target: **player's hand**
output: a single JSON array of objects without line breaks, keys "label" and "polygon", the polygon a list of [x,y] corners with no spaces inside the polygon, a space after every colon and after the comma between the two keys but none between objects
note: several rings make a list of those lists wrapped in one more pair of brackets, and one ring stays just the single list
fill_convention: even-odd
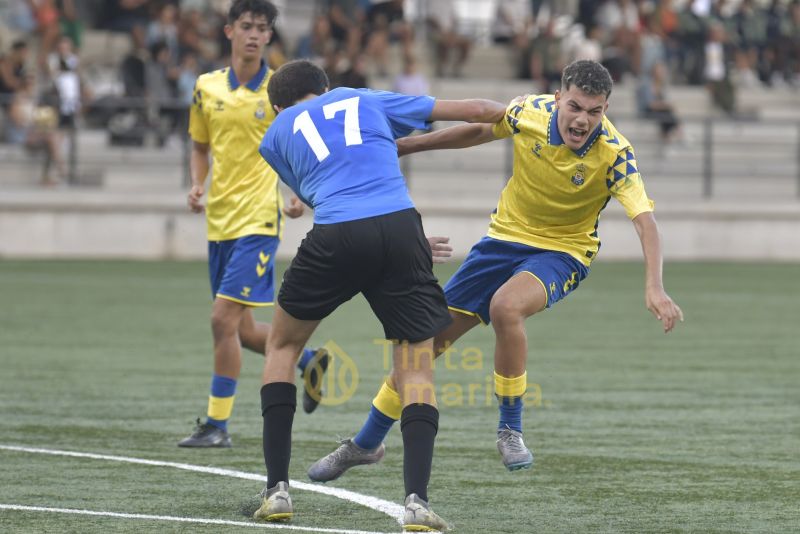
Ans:
[{"label": "player's hand", "polygon": [[648,288],[646,292],[646,304],[648,309],[656,318],[662,322],[665,334],[670,332],[674,327],[678,321],[683,322],[684,319],[682,311],[678,305],[660,288]]},{"label": "player's hand", "polygon": [[191,211],[195,213],[203,213],[205,210],[205,206],[201,200],[204,194],[204,185],[193,185],[190,190],[187,200],[188,205]]},{"label": "player's hand", "polygon": [[437,237],[427,237],[428,242],[432,253],[433,263],[445,263],[451,258],[453,249],[451,245],[449,245],[449,237]]},{"label": "player's hand", "polygon": [[304,212],[304,204],[300,201],[298,197],[292,196],[287,204],[283,206],[283,214],[292,219],[300,217]]}]

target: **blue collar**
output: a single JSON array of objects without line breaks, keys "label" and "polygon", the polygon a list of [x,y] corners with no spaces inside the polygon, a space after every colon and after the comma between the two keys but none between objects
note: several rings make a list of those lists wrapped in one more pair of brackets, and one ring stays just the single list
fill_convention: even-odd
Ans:
[{"label": "blue collar", "polygon": [[[548,127],[548,144],[553,145],[560,145],[564,144],[563,139],[559,132],[557,123],[558,113],[558,109],[555,109],[551,115]],[[580,149],[572,151],[579,157],[584,157],[589,150],[593,145],[602,130],[602,121],[590,135],[584,145]]]},{"label": "blue collar", "polygon": [[[253,78],[244,85],[253,92],[258,91],[265,79],[268,71],[269,70],[264,60],[262,60],[260,68]],[[238,89],[240,84],[231,65],[229,68],[228,77],[229,87],[231,91]]]}]

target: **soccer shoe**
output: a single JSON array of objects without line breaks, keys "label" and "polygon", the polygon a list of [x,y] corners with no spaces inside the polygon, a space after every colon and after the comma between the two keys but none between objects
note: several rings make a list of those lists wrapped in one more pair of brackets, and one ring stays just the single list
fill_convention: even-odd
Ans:
[{"label": "soccer shoe", "polygon": [[431,532],[435,531],[444,532],[452,529],[453,527],[431,510],[427,502],[422,499],[417,494],[413,493],[405,498],[405,509],[403,523],[403,527],[404,531],[420,532]]},{"label": "soccer shoe", "polygon": [[289,487],[287,482],[278,482],[273,488],[269,489],[266,486],[260,495],[262,503],[258,510],[253,515],[254,519],[273,522],[280,521],[289,521],[293,515],[293,510],[291,498],[288,492]]},{"label": "soccer shoe", "polygon": [[226,431],[207,423],[201,423],[198,417],[194,432],[188,437],[182,440],[178,444],[179,447],[195,448],[229,448],[232,446],[231,439]]},{"label": "soccer shoe", "polygon": [[508,470],[511,471],[522,469],[530,469],[533,463],[533,454],[525,445],[523,440],[522,433],[511,429],[509,427],[497,431],[497,448],[501,455],[503,463]]},{"label": "soccer shoe", "polygon": [[340,441],[340,445],[336,450],[317,461],[309,468],[307,475],[314,482],[327,482],[337,479],[349,469],[354,466],[372,464],[379,462],[385,454],[385,447],[383,443],[374,449],[370,450],[360,448],[350,439]]},{"label": "soccer shoe", "polygon": [[[313,358],[308,364],[303,374],[304,383],[303,402],[303,409],[305,413],[312,413],[317,407],[322,396],[322,379],[330,361],[330,357],[326,349],[322,348],[318,348],[315,352]],[[318,366],[322,373],[318,373]]]}]

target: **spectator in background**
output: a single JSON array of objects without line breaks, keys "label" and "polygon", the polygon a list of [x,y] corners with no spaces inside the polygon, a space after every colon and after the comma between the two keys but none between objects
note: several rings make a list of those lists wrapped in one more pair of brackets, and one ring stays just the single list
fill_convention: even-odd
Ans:
[{"label": "spectator in background", "polygon": [[37,57],[37,65],[41,68],[46,68],[47,56],[54,48],[60,32],[59,21],[59,11],[54,0],[28,0],[32,12],[36,21],[36,32],[39,37],[39,45]]},{"label": "spectator in background", "polygon": [[538,83],[542,94],[549,94],[554,92],[555,88],[559,87],[561,82],[561,74],[566,62],[561,37],[555,32],[555,17],[549,16],[542,32],[531,42],[530,65],[531,78]]},{"label": "spectator in background", "polygon": [[404,56],[403,72],[394,79],[392,91],[403,94],[415,96],[424,96],[430,93],[428,80],[423,74],[419,72],[416,59],[412,53]]},{"label": "spectator in background", "polygon": [[362,88],[366,88],[369,84],[366,72],[366,60],[365,55],[360,53],[351,58],[344,58],[339,65],[339,71],[335,73],[334,78],[330,79],[331,89],[339,87]]},{"label": "spectator in background", "polygon": [[377,65],[379,76],[387,76],[387,54],[390,42],[401,42],[403,57],[410,55],[413,41],[413,30],[410,24],[405,20],[404,7],[404,0],[379,0],[372,3],[367,10],[366,17],[365,51]]},{"label": "spectator in background", "polygon": [[704,74],[707,88],[711,97],[713,106],[729,114],[733,114],[735,110],[735,88],[731,80],[728,56],[726,52],[726,43],[728,38],[723,25],[717,21],[711,21],[705,48],[705,63]]},{"label": "spectator in background", "polygon": [[113,32],[128,33],[132,35],[134,39],[138,41],[137,46],[145,46],[145,30],[150,21],[148,14],[149,0],[108,0],[105,2],[106,14],[106,25],[107,29]]},{"label": "spectator in background", "polygon": [[790,21],[788,38],[791,43],[787,57],[787,70],[792,84],[796,87],[800,87],[800,0],[793,0],[789,7],[789,13]]},{"label": "spectator in background", "polygon": [[131,98],[145,97],[147,87],[147,83],[145,71],[148,58],[148,53],[142,42],[132,34],[131,37],[131,49],[125,57],[120,65],[120,76],[123,84],[125,96]]},{"label": "spectator in background", "polygon": [[616,82],[620,81],[625,73],[630,72],[637,74],[639,70],[639,14],[636,5],[630,0],[607,0],[596,12],[596,21],[604,30],[604,34],[607,39],[603,63],[612,75],[612,79]]},{"label": "spectator in background", "polygon": [[48,57],[48,70],[57,98],[59,119],[58,124],[60,128],[75,129],[75,120],[81,110],[84,97],[87,93],[81,81],[80,61],[74,50],[72,39],[64,34],[59,40],[55,52]]},{"label": "spectator in background", "polygon": [[515,67],[516,74],[519,79],[529,78],[528,59],[527,55],[530,41],[536,34],[531,0],[498,0],[494,20],[492,26],[492,38],[495,43],[508,45],[511,51],[512,63]]},{"label": "spectator in background", "polygon": [[452,68],[453,77],[460,77],[472,45],[472,39],[460,33],[454,0],[438,0],[428,5],[428,17],[427,22],[435,49],[435,72],[437,77],[444,76],[451,52],[455,52],[456,56]]},{"label": "spectator in background", "polygon": [[[61,144],[60,137],[57,127],[57,113],[55,109],[49,106],[44,106],[37,103],[34,75],[24,75],[21,86],[14,94],[9,107],[6,129],[6,140],[11,143],[21,145],[32,151],[45,150],[46,157],[41,180],[42,185],[49,186],[58,185],[66,174],[66,170],[61,153]],[[55,177],[51,175],[51,168],[55,163],[56,173]]]},{"label": "spectator in background", "polygon": [[658,147],[663,150],[668,144],[680,139],[682,134],[679,122],[675,114],[673,106],[668,100],[666,92],[668,70],[664,62],[657,62],[650,67],[648,74],[642,74],[637,91],[637,103],[640,114],[645,118],[659,122],[661,143]]},{"label": "spectator in background", "polygon": [[0,104],[3,108],[7,109],[15,92],[23,88],[25,84],[25,67],[29,53],[29,49],[26,41],[22,40],[18,40],[13,42],[9,53],[0,57]]},{"label": "spectator in background", "polygon": [[602,42],[602,28],[597,25],[592,25],[584,30],[581,25],[580,30],[585,32],[581,39],[576,39],[569,52],[567,61],[587,60],[592,61],[601,62],[603,57]]},{"label": "spectator in background", "polygon": [[177,80],[177,97],[182,106],[189,107],[192,103],[194,88],[195,84],[200,73],[199,65],[195,54],[191,52],[186,52],[183,57],[180,66],[179,74]]},{"label": "spectator in background", "polygon": [[330,22],[327,16],[319,15],[312,20],[312,25],[309,33],[301,37],[298,41],[294,57],[308,59],[318,65],[324,65],[325,59],[329,54],[330,49],[333,45]]},{"label": "spectator in background", "polygon": [[157,18],[149,22],[146,32],[146,46],[150,48],[157,43],[161,42],[166,45],[169,53],[171,62],[176,64],[180,55],[179,43],[178,16],[178,10],[176,6],[172,4],[165,4],[160,9],[158,13]]},{"label": "spectator in background", "polygon": [[738,10],[734,16],[734,20],[736,25],[738,45],[735,58],[737,71],[736,75],[737,83],[752,87],[758,84],[759,78],[764,79],[762,58],[767,36],[767,21],[765,13],[750,0],[742,0]]},{"label": "spectator in background", "polygon": [[338,48],[344,49],[349,57],[354,57],[361,50],[362,28],[364,20],[364,12],[361,0],[326,0],[322,3],[325,5],[330,26],[331,36],[336,43]]},{"label": "spectator in background", "polygon": [[157,142],[159,146],[163,146],[169,134],[179,122],[181,106],[175,101],[177,82],[179,75],[179,69],[171,63],[168,46],[163,42],[159,42],[150,47],[150,58],[145,67],[146,91],[149,102],[149,108],[151,112],[151,122],[156,125]]},{"label": "spectator in background", "polygon": [[[190,53],[194,55],[198,62],[201,71],[213,70],[217,52],[213,46],[209,46],[216,36],[218,26],[224,26],[216,14],[214,16],[204,15],[197,9],[188,9],[180,13],[178,25],[178,38],[180,54],[184,55]],[[230,42],[225,39],[226,43]]]},{"label": "spectator in background", "polygon": [[78,7],[75,0],[57,0],[56,5],[59,11],[59,20],[60,34],[70,37],[75,49],[81,49],[84,24],[79,15],[78,11]]}]

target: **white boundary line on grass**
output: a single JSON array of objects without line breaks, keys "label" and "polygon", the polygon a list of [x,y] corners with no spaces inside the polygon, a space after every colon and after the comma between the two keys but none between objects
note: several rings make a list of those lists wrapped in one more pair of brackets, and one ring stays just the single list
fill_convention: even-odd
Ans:
[{"label": "white boundary line on grass", "polygon": [[73,509],[5,504],[0,504],[0,510],[4,510],[55,513],[96,516],[127,519],[137,519],[178,522],[211,525],[221,525],[256,528],[281,529],[308,532],[317,532],[333,534],[388,534],[386,533],[369,531],[342,529],[307,527],[267,523],[261,523],[203,518],[195,518],[142,514],[121,513],[80,509]]},{"label": "white boundary line on grass", "polygon": [[[188,471],[207,473],[221,476],[266,482],[267,476],[247,472],[189,464],[101,454],[27,447],[0,444],[0,450],[5,450],[38,454],[95,459],[161,467],[170,467]],[[290,486],[299,490],[309,491],[331,496],[358,504],[386,514],[402,525],[404,507],[400,505],[378,498],[339,488],[327,487],[320,485],[290,480]]]}]

